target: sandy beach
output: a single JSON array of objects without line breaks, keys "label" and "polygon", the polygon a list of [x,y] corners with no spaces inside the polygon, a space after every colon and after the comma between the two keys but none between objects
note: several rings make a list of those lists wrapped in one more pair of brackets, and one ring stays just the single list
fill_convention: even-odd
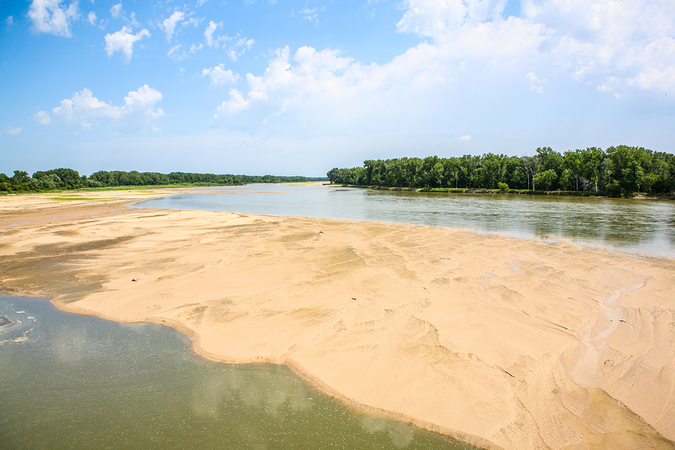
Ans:
[{"label": "sandy beach", "polygon": [[270,362],[287,365],[324,391],[355,405],[378,410],[483,447],[508,449],[675,448],[675,260],[625,255],[569,243],[517,239],[462,230],[409,225],[180,210],[135,209],[130,203],[176,192],[135,190],[8,196],[0,196],[0,293],[48,297],[61,309],[123,322],[150,322],[172,326],[191,336],[200,355],[228,363]]}]

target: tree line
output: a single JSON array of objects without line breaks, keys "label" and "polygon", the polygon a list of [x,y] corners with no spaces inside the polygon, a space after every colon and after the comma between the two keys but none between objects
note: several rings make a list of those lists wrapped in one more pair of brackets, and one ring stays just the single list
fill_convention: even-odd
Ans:
[{"label": "tree line", "polygon": [[59,168],[46,171],[37,171],[31,176],[25,171],[16,170],[12,177],[0,172],[0,191],[9,192],[37,192],[59,190],[70,190],[86,188],[104,188],[124,186],[160,186],[183,185],[224,186],[260,183],[304,182],[309,181],[325,181],[327,178],[317,178],[298,176],[275,176],[271,175],[257,176],[224,174],[224,175],[213,174],[174,172],[167,174],[153,172],[123,171],[99,171],[88,176],[79,174],[76,170],[65,168]]},{"label": "tree line", "polygon": [[349,185],[390,188],[479,190],[562,191],[612,196],[631,196],[638,191],[653,194],[672,194],[675,190],[675,155],[641,148],[622,145],[605,149],[592,147],[559,153],[548,147],[538,148],[533,156],[511,156],[489,153],[478,156],[465,155],[460,157],[441,158],[434,156],[423,158],[402,158],[382,160],[365,160],[363,167],[331,169],[327,174],[331,183]]}]

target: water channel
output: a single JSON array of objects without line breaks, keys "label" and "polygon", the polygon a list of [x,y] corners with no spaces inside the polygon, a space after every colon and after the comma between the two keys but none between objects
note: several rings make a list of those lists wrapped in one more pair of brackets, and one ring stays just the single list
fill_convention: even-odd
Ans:
[{"label": "water channel", "polygon": [[465,449],[474,448],[449,438],[395,420],[356,409],[323,395],[282,365],[228,365],[207,361],[193,352],[188,337],[171,328],[152,324],[123,324],[62,312],[46,300],[16,297],[0,296],[0,343],[0,447],[4,450],[23,449],[308,449]]},{"label": "water channel", "polygon": [[621,199],[492,194],[459,194],[377,191],[364,189],[309,185],[247,185],[249,186],[209,188],[209,193],[170,196],[138,203],[138,207],[193,209],[244,213],[377,221],[471,229],[483,233],[497,233],[524,238],[559,238],[568,239],[583,245],[598,245],[624,252],[644,253],[653,256],[675,257],[675,202],[667,200]]}]

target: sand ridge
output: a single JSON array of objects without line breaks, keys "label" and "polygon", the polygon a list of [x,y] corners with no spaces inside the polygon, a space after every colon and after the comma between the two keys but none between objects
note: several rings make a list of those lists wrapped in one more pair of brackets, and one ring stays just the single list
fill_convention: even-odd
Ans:
[{"label": "sand ridge", "polygon": [[385,411],[486,447],[514,449],[545,448],[674,448],[675,428],[675,261],[667,258],[638,258],[567,243],[517,239],[443,228],[320,219],[263,216],[197,211],[133,209],[124,206],[133,199],[90,201],[68,207],[70,213],[54,217],[53,210],[65,206],[45,203],[21,210],[21,195],[11,199],[0,197],[0,284],[9,292],[48,296],[62,309],[123,321],[147,321],[171,325],[191,335],[202,355],[225,362],[271,362],[289,365],[323,389],[350,402]]}]

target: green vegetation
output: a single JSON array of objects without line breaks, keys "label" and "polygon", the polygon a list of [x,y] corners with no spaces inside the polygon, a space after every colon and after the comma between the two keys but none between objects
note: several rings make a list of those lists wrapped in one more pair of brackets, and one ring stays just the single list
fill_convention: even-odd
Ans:
[{"label": "green vegetation", "polygon": [[176,172],[165,174],[150,172],[98,171],[89,176],[80,176],[78,172],[72,169],[61,168],[44,171],[39,171],[30,176],[24,171],[15,170],[12,178],[0,172],[0,192],[12,193],[31,192],[43,192],[82,189],[119,189],[159,187],[214,186],[240,185],[258,183],[275,183],[321,181],[327,181],[327,178],[311,178],[299,176],[273,176],[223,175]]},{"label": "green vegetation", "polygon": [[367,160],[362,167],[334,169],[326,173],[331,183],[384,189],[391,188],[419,189],[430,192],[464,192],[468,190],[476,191],[526,193],[539,193],[555,191],[560,194],[577,195],[633,196],[637,192],[645,192],[654,195],[672,196],[675,190],[675,155],[645,149],[641,147],[622,146],[604,149],[593,147],[558,153],[548,147],[538,148],[534,156],[509,156],[489,153],[478,156],[465,155],[461,157],[441,158],[434,156],[423,158],[405,158],[385,160]]}]

